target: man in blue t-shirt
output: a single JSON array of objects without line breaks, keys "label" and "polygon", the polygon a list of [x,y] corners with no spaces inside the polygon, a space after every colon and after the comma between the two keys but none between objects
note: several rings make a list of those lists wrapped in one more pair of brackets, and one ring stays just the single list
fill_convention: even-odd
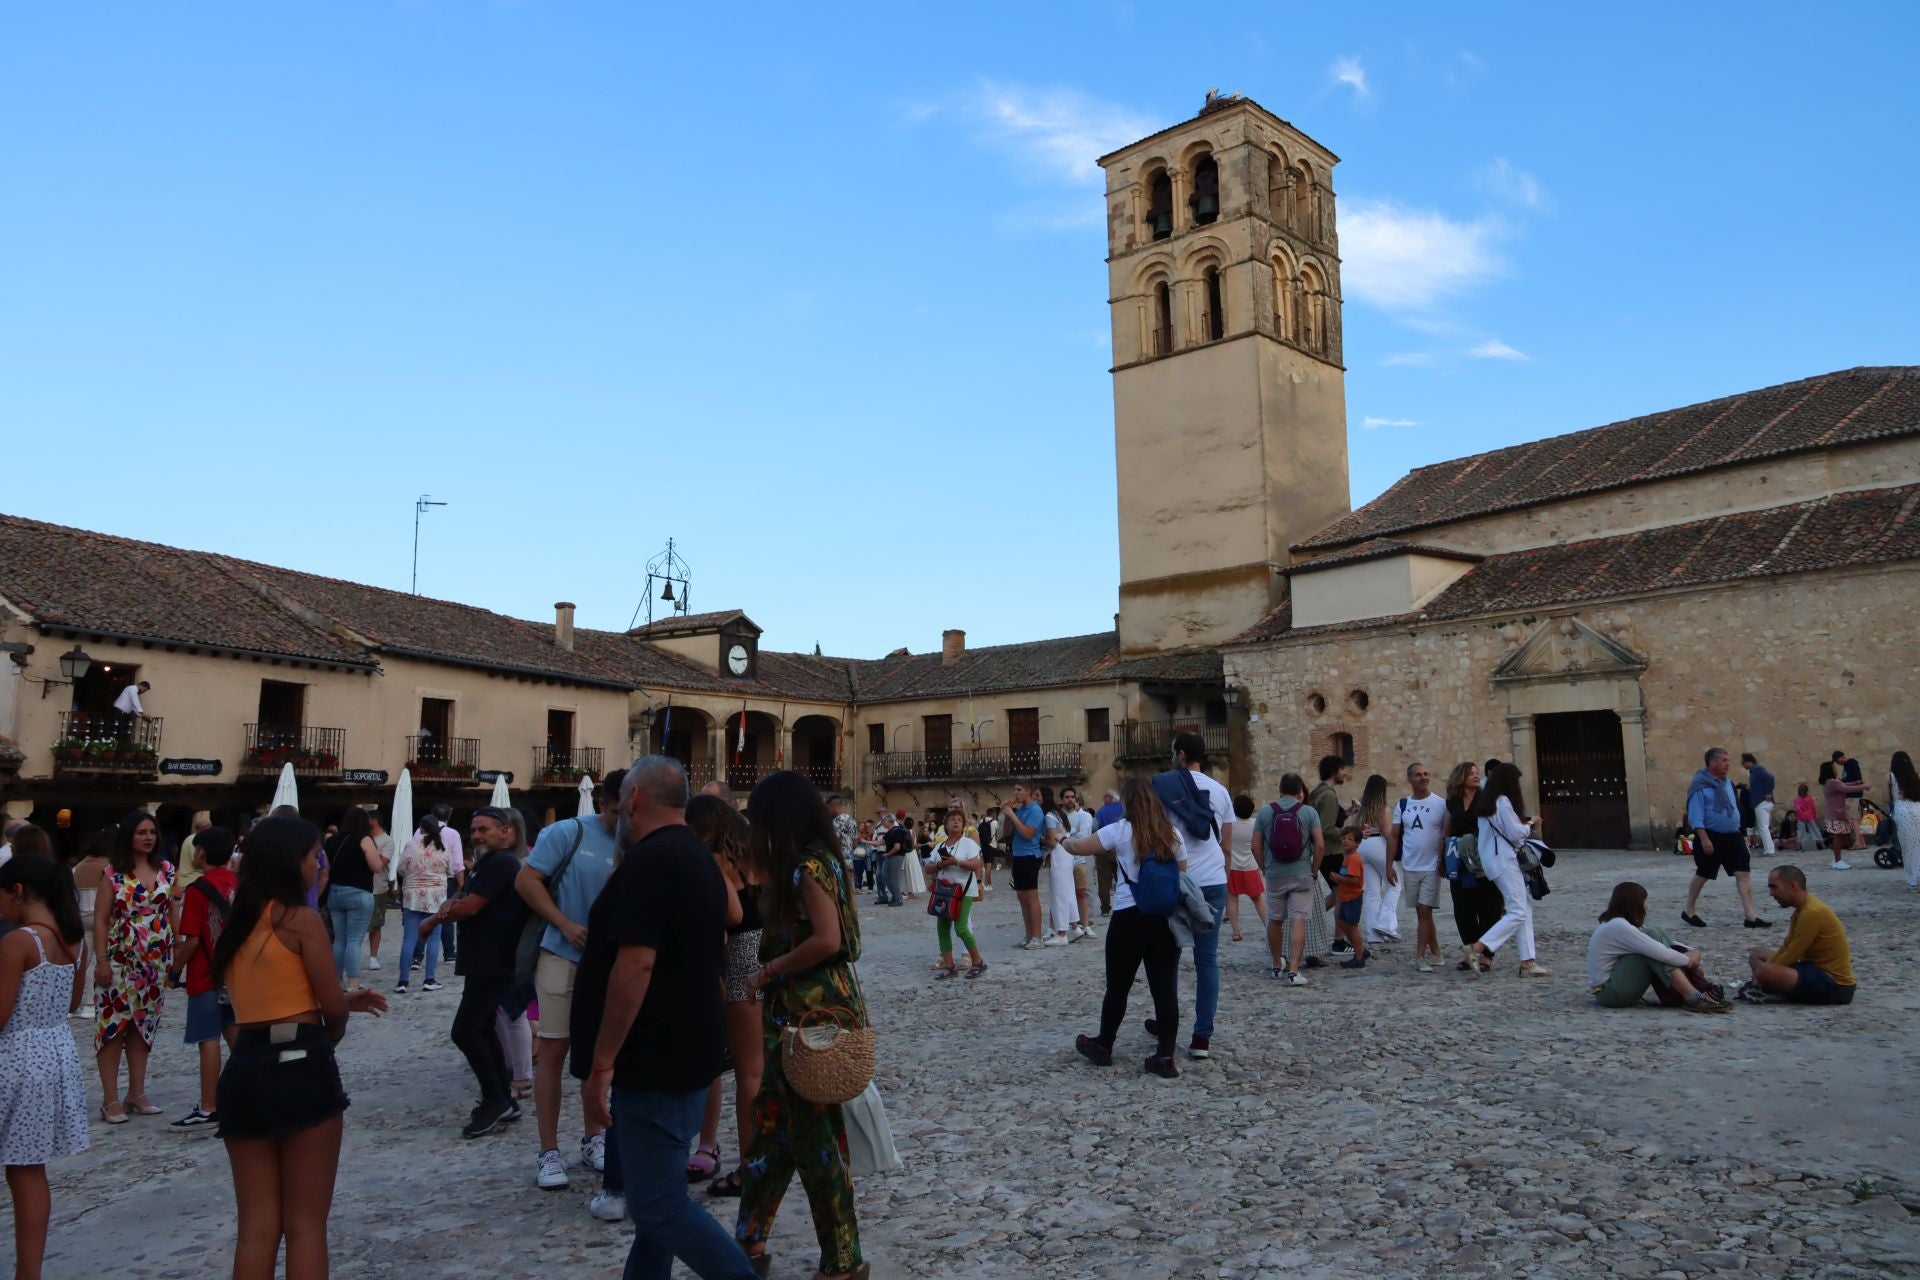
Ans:
[{"label": "man in blue t-shirt", "polygon": [[[1103,850],[1095,859],[1096,875],[1101,914],[1105,916],[1111,914],[1111,903],[1116,876],[1116,855],[1111,851]],[[1124,809],[1117,791],[1109,788],[1104,794],[1103,802],[1093,814],[1096,831],[1121,820],[1124,815]]]},{"label": "man in blue t-shirt", "polygon": [[[601,780],[597,817],[568,819],[550,824],[540,835],[526,864],[518,871],[514,888],[536,915],[547,922],[533,979],[540,1010],[537,1037],[541,1043],[534,1068],[538,1143],[536,1185],[542,1189],[565,1188],[570,1180],[558,1147],[558,1126],[575,978],[587,939],[586,922],[592,907],[614,871],[618,857],[619,798],[624,771],[616,770]],[[589,1125],[581,1141],[581,1163],[596,1170],[604,1167],[604,1132]]]},{"label": "man in blue t-shirt", "polygon": [[1021,781],[1013,786],[1013,800],[1003,806],[1003,815],[1009,828],[1014,885],[1023,920],[1024,939],[1020,946],[1024,949],[1032,949],[1043,945],[1038,885],[1042,861],[1041,839],[1044,816],[1029,782]]}]

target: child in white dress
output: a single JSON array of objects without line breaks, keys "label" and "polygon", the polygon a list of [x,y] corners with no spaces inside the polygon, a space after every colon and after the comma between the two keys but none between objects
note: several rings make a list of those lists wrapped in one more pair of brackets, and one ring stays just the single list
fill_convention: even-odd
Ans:
[{"label": "child in white dress", "polygon": [[85,1093],[74,1037],[66,1022],[73,1008],[75,963],[83,931],[71,873],[42,853],[19,854],[0,867],[0,917],[12,928],[0,941],[0,1156],[14,1208],[17,1276],[40,1276],[50,1216],[50,1193],[44,1164],[50,1159],[83,1151],[88,1146]]}]

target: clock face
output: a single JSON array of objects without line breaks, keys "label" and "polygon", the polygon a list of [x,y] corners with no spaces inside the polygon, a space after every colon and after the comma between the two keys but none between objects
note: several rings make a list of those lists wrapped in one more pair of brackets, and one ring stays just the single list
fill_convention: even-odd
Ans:
[{"label": "clock face", "polygon": [[744,645],[736,643],[729,648],[727,655],[727,664],[732,673],[736,675],[745,675],[749,666],[749,652]]}]

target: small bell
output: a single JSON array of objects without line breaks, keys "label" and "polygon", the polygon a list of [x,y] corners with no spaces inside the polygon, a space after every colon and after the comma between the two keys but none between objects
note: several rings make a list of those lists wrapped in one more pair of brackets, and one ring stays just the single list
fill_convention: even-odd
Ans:
[{"label": "small bell", "polygon": [[672,589],[671,581],[669,580],[664,587],[661,597],[661,601],[672,602],[675,598]]}]

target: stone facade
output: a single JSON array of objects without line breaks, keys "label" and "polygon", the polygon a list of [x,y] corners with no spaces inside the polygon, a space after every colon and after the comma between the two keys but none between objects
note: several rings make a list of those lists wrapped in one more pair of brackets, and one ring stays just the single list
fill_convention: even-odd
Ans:
[{"label": "stone facade", "polygon": [[[1280,774],[1310,771],[1341,733],[1351,736],[1356,774],[1384,773],[1396,786],[1407,762],[1421,759],[1441,778],[1458,760],[1513,759],[1522,767],[1530,807],[1539,807],[1534,717],[1561,711],[1605,710],[1619,715],[1624,745],[1629,819],[1635,845],[1665,842],[1684,807],[1686,785],[1708,745],[1755,753],[1775,774],[1783,804],[1835,748],[1859,758],[1873,797],[1884,803],[1886,765],[1893,751],[1915,747],[1910,734],[1920,714],[1920,673],[1912,660],[1912,631],[1895,616],[1920,588],[1920,565],[1907,564],[1780,577],[1555,609],[1421,625],[1323,631],[1224,650],[1226,677],[1247,690],[1248,739],[1257,798],[1277,795]],[[1530,671],[1501,666],[1525,650],[1538,656]]]}]

